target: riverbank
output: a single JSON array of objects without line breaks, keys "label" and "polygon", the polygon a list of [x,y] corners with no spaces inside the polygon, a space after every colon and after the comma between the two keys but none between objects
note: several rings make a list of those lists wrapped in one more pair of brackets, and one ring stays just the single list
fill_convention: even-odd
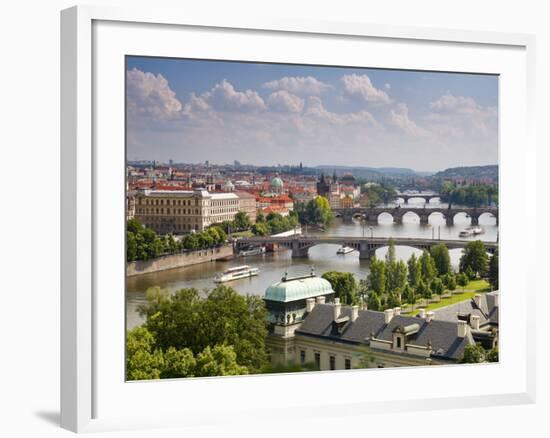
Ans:
[{"label": "riverbank", "polygon": [[231,244],[228,244],[217,247],[193,251],[184,252],[177,254],[168,255],[145,261],[141,261],[127,262],[126,269],[126,276],[129,277],[135,276],[184,267],[217,260],[229,258],[233,255],[233,248]]}]

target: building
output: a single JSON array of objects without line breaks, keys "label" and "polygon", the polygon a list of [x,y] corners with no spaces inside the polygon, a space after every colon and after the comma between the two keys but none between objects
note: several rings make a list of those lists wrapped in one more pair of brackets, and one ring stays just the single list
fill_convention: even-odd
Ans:
[{"label": "building", "polygon": [[256,217],[255,198],[251,195],[233,192],[211,193],[204,189],[186,190],[155,190],[145,189],[136,191],[135,202],[135,217],[146,226],[161,234],[173,233],[178,234],[202,231],[212,224],[233,220],[236,214],[240,211],[246,212],[253,223]]},{"label": "building", "polygon": [[[493,296],[486,294],[485,300],[487,307],[480,301],[479,308],[475,303],[468,318],[461,314],[452,316],[450,311],[440,314],[441,318],[434,312],[426,312],[421,308],[418,316],[402,316],[399,308],[389,309],[382,312],[343,305],[335,298],[329,285],[315,281],[313,276],[308,278],[299,277],[280,282],[267,289],[265,299],[269,314],[270,333],[267,344],[271,352],[272,364],[288,364],[292,363],[311,364],[322,370],[334,370],[364,367],[367,362],[369,367],[394,367],[457,363],[462,357],[466,346],[481,342],[487,349],[497,345],[498,327],[498,293]],[[484,320],[477,314],[481,310],[485,315]]]},{"label": "building", "polygon": [[271,360],[273,364],[283,364],[291,362],[295,359],[294,336],[294,331],[300,326],[308,312],[307,299],[322,302],[333,301],[335,293],[328,281],[315,275],[313,269],[309,275],[290,276],[286,273],[280,282],[275,283],[267,288],[264,299],[268,315],[268,321],[270,334],[267,340],[267,345],[271,353]]}]

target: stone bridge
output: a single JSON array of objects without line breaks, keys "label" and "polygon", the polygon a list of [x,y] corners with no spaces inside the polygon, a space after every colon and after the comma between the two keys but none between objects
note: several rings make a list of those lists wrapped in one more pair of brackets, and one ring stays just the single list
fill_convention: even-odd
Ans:
[{"label": "stone bridge", "polygon": [[408,201],[413,198],[424,199],[426,203],[428,203],[433,199],[440,198],[440,194],[438,193],[421,193],[413,194],[409,193],[407,194],[397,194],[395,198],[399,198],[403,199],[404,203],[404,204],[408,204]]},{"label": "stone bridge", "polygon": [[[443,243],[450,249],[464,248],[469,242],[468,240],[453,240],[395,237],[396,238],[382,237],[377,237],[369,238],[361,237],[302,235],[284,237],[261,236],[238,239],[235,244],[237,250],[250,245],[259,245],[263,246],[274,245],[292,250],[292,258],[307,257],[309,248],[319,244],[334,244],[351,247],[359,252],[359,259],[369,259],[375,255],[375,251],[380,248],[389,245],[391,238],[396,246],[406,246],[416,248],[422,250],[430,250],[432,246]],[[492,254],[498,247],[498,242],[484,242],[488,252]]]},{"label": "stone bridge", "polygon": [[350,222],[353,217],[359,217],[366,218],[368,223],[377,224],[379,215],[386,213],[390,214],[396,223],[401,223],[405,214],[410,213],[416,214],[419,218],[421,224],[428,224],[430,215],[437,213],[443,215],[447,225],[452,226],[454,222],[455,215],[459,213],[465,213],[471,220],[471,225],[479,225],[479,217],[484,214],[489,214],[496,218],[496,223],[498,226],[498,207],[458,207],[438,208],[416,207],[407,207],[398,206],[394,207],[376,207],[334,208],[333,211],[336,216],[342,217],[345,221]]}]

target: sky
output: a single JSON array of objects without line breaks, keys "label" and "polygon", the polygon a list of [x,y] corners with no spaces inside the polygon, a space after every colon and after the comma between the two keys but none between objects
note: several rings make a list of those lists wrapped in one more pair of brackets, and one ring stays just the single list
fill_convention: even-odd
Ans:
[{"label": "sky", "polygon": [[305,166],[328,165],[379,167],[405,167],[420,171],[436,171],[451,167],[494,164],[498,163],[498,76],[474,74],[339,67],[135,57],[126,57],[127,156],[128,160],[149,160],[197,163],[207,161],[217,164],[233,163],[235,159],[244,164],[269,165],[301,163]]}]

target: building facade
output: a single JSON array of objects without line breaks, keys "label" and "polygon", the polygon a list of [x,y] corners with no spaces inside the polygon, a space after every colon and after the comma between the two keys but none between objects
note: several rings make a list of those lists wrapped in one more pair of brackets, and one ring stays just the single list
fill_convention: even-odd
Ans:
[{"label": "building facade", "polygon": [[233,220],[238,212],[243,211],[248,214],[253,223],[256,217],[255,199],[253,205],[249,196],[240,195],[234,192],[210,193],[206,189],[184,190],[152,190],[146,189],[136,191],[135,200],[135,217],[146,226],[161,234],[179,234],[202,231],[212,224]]}]

